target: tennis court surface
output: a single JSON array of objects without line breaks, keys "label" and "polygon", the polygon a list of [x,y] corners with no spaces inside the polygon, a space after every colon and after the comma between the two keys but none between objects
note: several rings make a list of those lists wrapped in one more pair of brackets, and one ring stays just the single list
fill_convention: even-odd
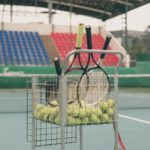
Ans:
[{"label": "tennis court surface", "polygon": [[[150,145],[149,141],[150,137],[150,115],[149,117],[150,111],[150,88],[125,88],[119,90],[119,131],[127,150],[150,150]],[[0,149],[5,150],[31,150],[31,143],[26,141],[26,111],[25,113],[26,107],[26,90],[0,90],[1,97],[0,129],[1,130],[0,139]],[[90,149],[99,150],[112,150],[114,143],[114,137],[112,125],[92,125],[83,127],[83,150],[92,150]],[[67,144],[65,148],[75,150],[79,149],[79,139],[77,139],[77,143],[73,144]],[[56,149],[60,149],[60,145],[55,145],[51,146],[45,146],[36,148],[40,150]]]}]

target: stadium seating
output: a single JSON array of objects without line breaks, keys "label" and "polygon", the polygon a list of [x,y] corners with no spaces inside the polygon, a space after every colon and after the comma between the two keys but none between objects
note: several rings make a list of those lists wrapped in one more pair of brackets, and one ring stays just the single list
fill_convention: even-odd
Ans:
[{"label": "stadium seating", "polygon": [[[74,33],[71,34],[67,33],[62,33],[52,32],[50,36],[54,40],[55,44],[57,47],[58,48],[61,59],[64,60],[68,52],[75,48],[76,34]],[[92,34],[93,49],[98,49],[96,50],[102,49],[104,44],[104,40],[102,36],[99,34]],[[118,61],[118,57],[113,55],[107,55],[104,60],[103,63],[106,66],[115,65]],[[87,56],[86,54],[82,54],[81,58],[82,64],[86,64],[87,60]],[[84,34],[83,39],[82,48],[87,48],[86,45],[86,38]],[[97,60],[99,59],[99,55],[95,55],[95,59]],[[107,48],[110,50],[111,50],[111,47]],[[71,41],[70,39],[71,37]]]},{"label": "stadium seating", "polygon": [[3,65],[49,65],[50,63],[50,62],[43,44],[39,34],[36,32],[25,32],[19,31],[21,32],[15,31],[0,31],[0,64]]}]

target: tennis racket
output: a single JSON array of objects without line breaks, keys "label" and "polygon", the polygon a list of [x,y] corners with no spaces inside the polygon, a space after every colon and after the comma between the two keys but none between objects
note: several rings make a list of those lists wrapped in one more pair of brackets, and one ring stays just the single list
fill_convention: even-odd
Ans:
[{"label": "tennis racket", "polygon": [[[82,71],[80,70],[84,71],[84,66],[82,64],[81,60],[80,53],[77,52],[73,57],[73,58],[70,63],[67,69],[66,68],[65,74],[72,73],[70,72],[74,73],[72,72],[78,70]],[[78,25],[77,34],[75,48],[77,49],[81,49],[82,45],[83,36],[84,28],[84,24],[81,23]],[[78,62],[79,63],[79,67],[76,67],[76,62]]]},{"label": "tennis racket", "polygon": [[59,87],[59,77],[61,74],[61,68],[60,61],[58,57],[55,57],[54,59],[54,63],[57,75],[58,75],[57,77],[53,77],[53,79],[51,76],[51,80],[47,81],[46,84],[45,91],[46,95],[45,95],[47,103],[52,106],[57,106],[58,104],[58,93],[59,89],[58,91]]},{"label": "tennis racket", "polygon": [[[70,104],[76,101],[76,88],[78,81],[78,79],[70,77],[69,74],[74,74],[74,72],[79,72],[77,73],[82,74],[84,67],[81,62],[80,54],[79,53],[75,53],[71,62],[68,67],[67,67],[65,71],[65,75],[67,76],[67,98],[68,104]],[[54,105],[53,102],[54,99],[57,99],[58,102],[59,83],[59,77],[61,74],[61,67],[60,62],[57,56],[54,60],[54,61],[56,72],[58,76],[57,81],[56,80],[53,84],[51,81],[48,81],[46,84],[46,99],[47,99],[49,104],[52,105]],[[76,49],[81,49],[83,36],[84,28],[84,24],[79,24],[78,26],[76,42]],[[77,68],[76,66],[76,62],[79,62],[79,66]],[[53,85],[54,84],[56,85]]]},{"label": "tennis racket", "polygon": [[[101,93],[99,93],[103,95],[96,95],[96,99],[99,98],[99,100],[103,100],[104,96],[108,93],[110,92],[110,83],[109,78],[107,74],[104,69],[99,65],[101,65],[101,61],[105,58],[105,53],[101,53],[100,56],[98,63],[96,61],[92,53],[89,53],[87,63],[84,71],[79,82],[80,87],[81,85],[80,94],[79,93],[79,85],[77,91],[78,96],[79,100],[81,95],[82,101],[85,97],[85,95],[82,93],[89,93],[87,94],[86,94],[86,103],[91,106],[97,106],[97,101],[98,103],[100,102],[96,100],[96,101],[93,102],[93,100],[91,101],[90,97],[93,96],[91,91],[95,91],[94,92],[97,90],[100,91],[101,89]],[[87,48],[90,49],[92,49],[92,43],[91,28],[90,26],[86,26],[85,28],[86,30]],[[108,47],[111,40],[111,36],[109,34],[107,37],[106,35],[106,40],[103,47],[103,50],[106,50]],[[121,138],[120,133],[117,134],[118,141],[122,150],[126,150],[126,149]],[[88,70],[89,63],[90,65],[90,61],[91,57],[96,66],[89,69]],[[113,126],[115,130],[115,124],[113,121]],[[94,78],[94,82],[93,79],[91,82],[91,78],[93,78]],[[85,88],[83,87],[86,85],[87,85]],[[96,77],[96,81],[95,82],[95,77]],[[99,84],[101,85],[99,88]],[[93,99],[95,100],[95,98]]]},{"label": "tennis racket", "polygon": [[[96,107],[99,103],[102,100],[106,99],[107,94],[108,94],[110,89],[109,78],[106,72],[97,62],[94,57],[92,51],[90,54],[89,52],[87,63],[84,71],[79,81],[77,88],[77,98],[79,103],[81,103],[81,100],[84,100],[88,107],[89,106]],[[87,47],[88,49],[92,49],[92,41],[91,32],[91,28],[90,26],[86,26],[86,31]],[[104,47],[106,50],[108,46],[111,38],[109,37],[107,37],[104,46]],[[94,65],[94,67],[89,67],[91,60],[93,61]],[[100,59],[102,59],[106,56],[102,53],[100,56]]]}]

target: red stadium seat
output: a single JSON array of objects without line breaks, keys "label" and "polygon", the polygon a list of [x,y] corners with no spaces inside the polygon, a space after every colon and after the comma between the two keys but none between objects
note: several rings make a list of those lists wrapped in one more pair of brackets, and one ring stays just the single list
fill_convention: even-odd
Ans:
[{"label": "red stadium seat", "polygon": [[[69,52],[73,49],[75,49],[75,45],[76,37],[77,35],[74,33],[71,34],[67,33],[62,33],[52,32],[50,36],[51,36],[51,37],[54,41],[59,51],[60,57],[64,60],[65,58],[68,53]],[[103,37],[99,34],[94,34],[93,33],[92,38],[93,49],[102,49],[104,44],[104,41]],[[116,65],[116,64],[118,61],[118,57],[113,55],[107,55],[104,60],[103,63],[105,66]],[[87,59],[87,55],[86,54],[82,54],[81,56],[81,60],[83,64],[86,64]],[[84,34],[83,39],[82,48],[85,49],[87,48],[86,43],[86,37]],[[95,59],[97,60],[99,59],[99,55],[94,55]],[[110,47],[107,49],[111,50],[111,47]],[[71,45],[71,50],[70,47],[70,43]],[[92,65],[92,62],[91,63]]]}]

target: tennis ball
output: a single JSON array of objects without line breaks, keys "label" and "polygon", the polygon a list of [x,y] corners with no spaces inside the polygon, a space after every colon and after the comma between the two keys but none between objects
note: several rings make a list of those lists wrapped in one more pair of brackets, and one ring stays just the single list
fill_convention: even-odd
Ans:
[{"label": "tennis ball", "polygon": [[72,115],[73,113],[74,108],[72,107],[74,107],[73,104],[69,104],[71,105],[68,105],[67,109],[67,113],[68,115]]},{"label": "tennis ball", "polygon": [[40,119],[40,111],[35,111],[34,114],[34,116],[36,119]]},{"label": "tennis ball", "polygon": [[85,125],[89,123],[89,121],[88,117],[86,117],[81,120],[81,124]]},{"label": "tennis ball", "polygon": [[102,113],[102,110],[98,108],[93,108],[92,111],[92,113],[98,116],[99,117],[101,117]]},{"label": "tennis ball", "polygon": [[101,117],[101,121],[104,123],[109,123],[109,118],[108,114],[104,113],[103,113]]},{"label": "tennis ball", "polygon": [[86,112],[84,108],[80,108],[79,111],[79,116],[82,120],[85,116],[86,118]]},{"label": "tennis ball", "polygon": [[69,107],[69,109],[68,113],[70,116],[77,117],[79,114],[79,107],[77,105],[73,105]]},{"label": "tennis ball", "polygon": [[72,115],[74,117],[75,117],[79,116],[79,110],[75,108],[74,110],[73,108]]},{"label": "tennis ball", "polygon": [[106,102],[108,103],[108,107],[112,108],[113,107],[115,106],[115,101],[112,99],[110,99]]},{"label": "tennis ball", "polygon": [[76,118],[75,120],[75,124],[78,125],[82,124],[81,123],[81,119],[80,118]]},{"label": "tennis ball", "polygon": [[39,112],[39,114],[38,118],[42,120],[44,119],[44,115],[46,114],[45,109],[41,109]]},{"label": "tennis ball", "polygon": [[115,111],[111,108],[108,108],[107,111],[108,116],[111,117],[113,116],[114,112]]},{"label": "tennis ball", "polygon": [[39,111],[45,107],[43,104],[36,104],[35,109],[35,111]]},{"label": "tennis ball", "polygon": [[47,114],[51,115],[52,113],[51,107],[48,107]]},{"label": "tennis ball", "polygon": [[71,114],[74,118],[75,117],[79,116],[79,106],[77,105],[73,105]]},{"label": "tennis ball", "polygon": [[58,114],[54,120],[56,124],[60,124],[61,121],[59,116]]},{"label": "tennis ball", "polygon": [[56,116],[57,116],[59,112],[59,108],[57,107],[52,107],[51,110],[51,115]]},{"label": "tennis ball", "polygon": [[53,99],[55,100],[50,100],[49,103],[53,106],[58,106],[58,104],[57,100]]},{"label": "tennis ball", "polygon": [[55,116],[51,115],[50,115],[48,119],[49,122],[54,123],[55,121]]},{"label": "tennis ball", "polygon": [[82,107],[86,107],[86,102],[83,100],[80,101]]},{"label": "tennis ball", "polygon": [[48,121],[49,119],[49,114],[45,114],[43,119],[44,121]]},{"label": "tennis ball", "polygon": [[94,124],[98,123],[98,119],[97,115],[93,114],[90,116],[90,123],[93,123]]},{"label": "tennis ball", "polygon": [[109,117],[109,122],[107,123],[112,123],[113,119],[113,117]]},{"label": "tennis ball", "polygon": [[99,108],[104,112],[106,112],[108,107],[108,103],[104,101],[102,101],[101,103],[100,101]]},{"label": "tennis ball", "polygon": [[97,118],[97,124],[100,124],[101,122],[100,118]]},{"label": "tennis ball", "polygon": [[68,125],[75,125],[76,121],[75,118],[74,118],[70,116],[69,117],[68,115],[67,120]]},{"label": "tennis ball", "polygon": [[100,109],[98,109],[97,116],[100,117],[102,116],[102,110]]},{"label": "tennis ball", "polygon": [[92,108],[88,107],[87,106],[85,110],[86,112],[86,116],[89,117],[92,113]]}]

